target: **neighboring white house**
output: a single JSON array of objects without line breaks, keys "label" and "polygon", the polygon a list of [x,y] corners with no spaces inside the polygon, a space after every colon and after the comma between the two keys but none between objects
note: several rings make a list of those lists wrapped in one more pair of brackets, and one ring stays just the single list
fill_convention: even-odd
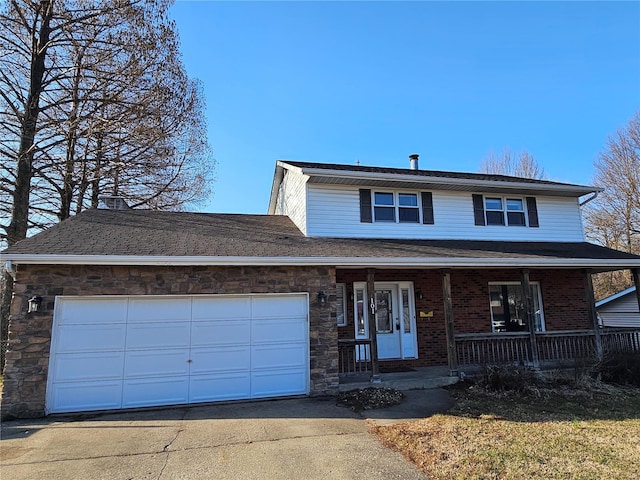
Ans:
[{"label": "neighboring white house", "polygon": [[636,287],[633,286],[597,302],[596,307],[601,324],[605,327],[631,327],[635,328],[640,327],[640,312],[636,292]]}]

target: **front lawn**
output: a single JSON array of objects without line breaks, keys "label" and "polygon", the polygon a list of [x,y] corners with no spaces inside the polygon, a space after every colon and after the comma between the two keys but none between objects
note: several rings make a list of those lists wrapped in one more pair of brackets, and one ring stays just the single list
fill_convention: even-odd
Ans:
[{"label": "front lawn", "polygon": [[640,388],[614,387],[599,383],[592,383],[581,388],[564,386],[549,388],[535,388],[525,393],[503,392],[491,392],[479,386],[455,385],[450,391],[457,401],[453,409],[446,414],[433,416],[419,421],[384,427],[374,427],[374,432],[384,444],[399,451],[417,465],[431,479],[522,479],[526,478],[547,479],[640,479]]}]

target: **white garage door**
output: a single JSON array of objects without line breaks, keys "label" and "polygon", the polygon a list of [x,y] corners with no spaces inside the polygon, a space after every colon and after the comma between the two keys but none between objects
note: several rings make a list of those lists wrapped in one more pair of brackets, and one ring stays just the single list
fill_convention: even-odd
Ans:
[{"label": "white garage door", "polygon": [[113,409],[306,394],[309,390],[308,299],[306,294],[275,295],[200,296],[63,297],[56,299],[47,391],[47,412],[53,413]]}]

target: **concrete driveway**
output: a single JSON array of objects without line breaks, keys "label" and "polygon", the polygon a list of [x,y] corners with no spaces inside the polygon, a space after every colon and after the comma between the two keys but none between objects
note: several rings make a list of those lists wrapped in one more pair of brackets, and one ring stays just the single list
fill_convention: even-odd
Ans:
[{"label": "concrete driveway", "polygon": [[[2,424],[0,447],[0,465],[3,479],[110,479],[297,479],[424,479],[417,469],[400,455],[382,446],[368,431],[370,425],[364,417],[336,405],[334,398],[320,399],[296,399],[199,406],[153,410],[6,422]],[[401,410],[375,411],[379,422],[388,423],[427,415],[448,406],[446,394],[435,389],[412,394]]]}]

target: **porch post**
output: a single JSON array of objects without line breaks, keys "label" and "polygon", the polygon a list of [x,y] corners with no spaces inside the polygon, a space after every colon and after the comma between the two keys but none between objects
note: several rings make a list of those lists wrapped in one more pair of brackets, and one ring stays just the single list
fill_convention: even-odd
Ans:
[{"label": "porch post", "polygon": [[603,356],[603,351],[600,330],[595,303],[594,293],[591,272],[590,270],[586,269],[583,271],[584,281],[587,299],[589,317],[591,318],[593,328],[595,336],[596,355],[598,360],[601,360]]},{"label": "porch post", "polygon": [[638,268],[632,268],[631,271],[636,291],[636,297],[638,305],[639,310],[640,312],[640,269]]},{"label": "porch post", "polygon": [[539,360],[535,328],[535,316],[533,308],[533,297],[530,282],[528,269],[521,269],[521,283],[524,295],[526,316],[528,325],[531,349],[531,358],[534,368],[539,368]]},{"label": "porch post", "polygon": [[375,283],[375,269],[371,268],[367,270],[367,282],[368,304],[364,307],[368,309],[368,326],[370,342],[370,348],[372,367],[372,372],[371,383],[380,383],[378,359],[377,336],[375,312],[376,314]]},{"label": "porch post", "polygon": [[442,273],[443,296],[447,347],[448,361],[450,373],[450,376],[454,376],[458,375],[458,369],[457,354],[455,342],[455,336],[453,320],[453,312],[451,290],[450,270],[443,268]]}]

